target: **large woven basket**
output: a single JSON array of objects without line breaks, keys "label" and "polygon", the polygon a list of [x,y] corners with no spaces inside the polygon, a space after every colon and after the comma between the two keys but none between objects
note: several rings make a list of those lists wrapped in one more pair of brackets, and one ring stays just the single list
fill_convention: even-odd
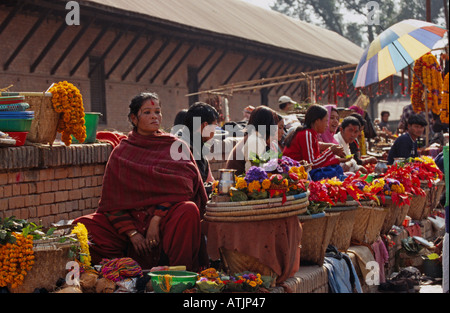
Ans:
[{"label": "large woven basket", "polygon": [[367,201],[362,203],[357,209],[355,213],[355,218],[351,238],[352,242],[371,244],[375,242],[380,234],[387,212],[387,209],[380,207],[375,206],[375,203],[371,201]]},{"label": "large woven basket", "polygon": [[425,190],[426,196],[414,195],[411,196],[410,203],[410,207],[408,212],[408,216],[409,216],[414,220],[421,220],[428,215],[427,212],[429,211],[427,207],[429,205],[430,197],[430,190],[431,189],[427,188],[423,190]]},{"label": "large woven basket", "polygon": [[430,193],[430,212],[437,207],[440,201],[441,197],[445,190],[445,181],[441,180],[436,182],[435,181],[433,188],[431,188]]},{"label": "large woven basket", "polygon": [[305,213],[309,204],[308,197],[308,193],[305,193],[287,197],[285,203],[282,203],[282,198],[274,198],[250,201],[234,202],[208,202],[204,219],[211,222],[231,222],[254,221],[259,221],[283,218],[299,215]]},{"label": "large woven basket", "polygon": [[309,215],[303,215],[299,216],[299,219],[302,224],[303,231],[302,232],[302,236],[300,256],[300,262],[304,264],[317,264],[322,266],[324,262],[325,253],[328,246],[340,213],[325,213],[321,217],[315,218]]},{"label": "large woven basket", "polygon": [[30,111],[34,111],[34,120],[32,121],[30,130],[27,136],[27,140],[33,143],[46,144],[52,144],[56,138],[57,132],[57,128],[60,114],[55,112],[53,108],[51,94],[47,93],[43,93],[42,95],[26,95],[25,100],[30,106]]},{"label": "large woven basket", "polygon": [[268,276],[272,277],[272,283],[271,287],[275,287],[276,283],[277,274],[269,267],[261,262],[256,258],[252,256],[239,252],[235,250],[231,250],[223,248],[219,248],[220,254],[225,268],[228,273],[232,274],[247,271],[258,273],[264,276]]},{"label": "large woven basket", "polygon": [[395,224],[397,226],[401,226],[405,218],[409,211],[410,207],[407,205],[398,206],[392,201],[391,197],[386,197],[384,202],[382,206],[387,209],[385,219],[381,231],[382,234],[387,234]]},{"label": "large woven basket", "polygon": [[354,201],[348,201],[345,203],[338,203],[334,206],[325,210],[327,212],[333,213],[340,212],[335,227],[330,240],[330,244],[336,247],[340,251],[346,251],[349,247],[351,243],[351,239],[356,215],[356,210],[359,206],[358,202]]},{"label": "large woven basket", "polygon": [[62,243],[59,242],[59,237],[54,239],[44,240],[37,240],[33,242],[33,247],[35,259],[35,262],[30,270],[25,277],[23,284],[15,288],[9,288],[10,293],[33,293],[35,289],[45,288],[49,292],[56,290],[56,284],[59,278],[65,278],[68,271],[66,267],[67,262],[72,261],[69,254],[70,249],[74,246],[79,246],[78,242],[69,241]]}]

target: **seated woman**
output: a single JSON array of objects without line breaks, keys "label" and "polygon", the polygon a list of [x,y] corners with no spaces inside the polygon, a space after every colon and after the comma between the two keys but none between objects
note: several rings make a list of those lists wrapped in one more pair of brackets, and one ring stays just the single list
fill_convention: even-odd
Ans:
[{"label": "seated woman", "polygon": [[321,149],[325,149],[329,147],[334,144],[338,144],[334,137],[338,128],[339,124],[339,113],[336,107],[336,105],[324,105],[323,107],[327,109],[328,113],[328,124],[326,130],[321,134],[319,134],[319,140],[321,147]]},{"label": "seated woman", "polygon": [[236,176],[245,173],[251,166],[251,158],[254,153],[260,156],[266,152],[271,150],[271,145],[276,156],[278,154],[277,147],[278,140],[276,139],[278,132],[278,114],[273,110],[264,106],[259,106],[251,113],[245,132],[243,139],[238,142],[228,156],[226,168],[236,170]]},{"label": "seated woman", "polygon": [[338,145],[333,145],[321,152],[318,138],[318,134],[323,134],[328,124],[328,111],[323,106],[317,105],[311,105],[308,109],[305,115],[305,126],[299,127],[287,136],[285,143],[285,148],[282,154],[298,161],[305,161],[312,165],[312,169],[309,174],[313,180],[319,180],[323,178],[329,178],[342,175],[343,171],[340,165],[340,159],[337,157],[346,157],[342,147]]},{"label": "seated woman", "polygon": [[87,228],[91,242],[90,250],[93,264],[97,264],[104,258],[132,257],[144,270],[159,265],[184,265],[191,270],[197,270],[202,249],[201,219],[207,199],[201,176],[188,147],[184,149],[189,156],[175,162],[171,155],[171,146],[180,139],[159,130],[162,118],[160,101],[155,93],[142,93],[131,100],[129,117],[134,127],[127,137],[112,151],[104,173],[103,187],[98,209],[95,213],[75,219],[73,223],[83,223]]}]

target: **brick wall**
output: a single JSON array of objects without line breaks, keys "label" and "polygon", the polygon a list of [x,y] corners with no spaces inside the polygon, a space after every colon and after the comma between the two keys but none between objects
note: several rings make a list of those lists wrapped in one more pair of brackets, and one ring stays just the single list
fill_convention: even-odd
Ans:
[{"label": "brick wall", "polygon": [[35,222],[40,222],[45,226],[58,221],[72,219],[82,215],[94,212],[97,207],[101,192],[104,169],[112,148],[109,144],[98,143],[94,144],[48,147],[50,146],[29,146],[5,148],[0,148],[0,217],[13,216]]}]

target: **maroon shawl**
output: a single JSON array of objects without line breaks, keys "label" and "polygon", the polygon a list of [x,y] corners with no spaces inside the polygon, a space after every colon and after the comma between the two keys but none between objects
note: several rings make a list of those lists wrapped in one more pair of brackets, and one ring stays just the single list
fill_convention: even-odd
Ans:
[{"label": "maroon shawl", "polygon": [[[98,212],[105,212],[141,208],[168,202],[173,204],[183,201],[192,201],[197,204],[202,217],[207,200],[206,192],[198,169],[188,147],[185,151],[189,151],[188,160],[173,160],[170,155],[170,150],[173,143],[180,140],[170,134],[158,133],[154,136],[144,136],[133,131],[112,151],[105,170],[102,193],[99,205]],[[177,142],[177,146],[181,145]]]}]

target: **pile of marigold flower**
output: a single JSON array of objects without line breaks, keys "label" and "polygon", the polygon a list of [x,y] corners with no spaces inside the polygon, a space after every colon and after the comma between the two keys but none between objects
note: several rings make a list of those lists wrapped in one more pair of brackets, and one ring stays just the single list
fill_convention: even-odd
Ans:
[{"label": "pile of marigold flower", "polygon": [[16,243],[7,243],[3,245],[0,245],[0,287],[10,286],[12,288],[16,288],[23,284],[24,279],[27,274],[32,268],[34,261],[33,240],[31,234],[25,237],[19,233],[13,233],[13,235],[16,239]]},{"label": "pile of marigold flower", "polygon": [[86,137],[85,116],[82,96],[78,88],[72,84],[65,81],[53,85],[49,90],[52,95],[52,102],[55,112],[60,113],[60,118],[58,122],[57,131],[62,134],[62,140],[68,147],[72,142],[71,134],[78,142],[83,143]]}]

